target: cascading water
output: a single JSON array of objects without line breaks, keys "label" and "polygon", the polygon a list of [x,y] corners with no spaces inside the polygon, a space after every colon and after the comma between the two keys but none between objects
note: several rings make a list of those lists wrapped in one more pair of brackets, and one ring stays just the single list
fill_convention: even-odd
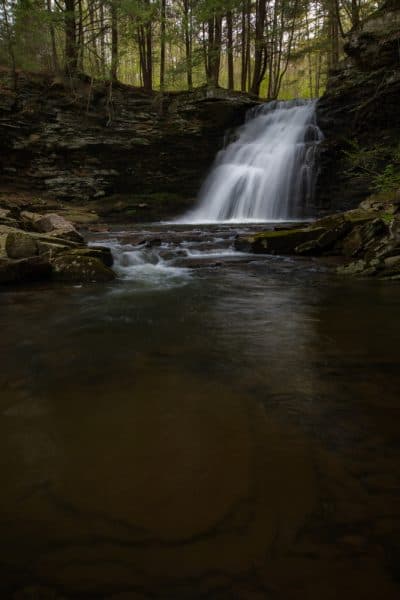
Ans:
[{"label": "cascading water", "polygon": [[305,210],[312,200],[315,186],[316,172],[315,156],[317,147],[322,138],[322,134],[316,123],[315,109],[316,101],[293,101],[270,102],[249,111],[246,122],[236,133],[236,139],[218,154],[216,161],[200,192],[198,207],[181,219],[182,222],[202,223],[219,222],[246,222],[291,220],[304,216]]}]

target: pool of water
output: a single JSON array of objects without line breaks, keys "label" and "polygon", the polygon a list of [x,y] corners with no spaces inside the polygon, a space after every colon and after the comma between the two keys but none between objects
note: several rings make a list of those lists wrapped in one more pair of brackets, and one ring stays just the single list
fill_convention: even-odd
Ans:
[{"label": "pool of water", "polygon": [[0,454],[1,476],[0,513],[0,598],[227,599],[395,599],[400,595],[400,554],[399,321],[400,285],[390,282],[342,280],[335,275],[331,265],[314,260],[248,255],[234,252],[232,244],[238,228],[163,225],[126,229],[91,235],[91,243],[112,245],[118,279],[110,284],[82,286],[34,286],[0,291]]}]

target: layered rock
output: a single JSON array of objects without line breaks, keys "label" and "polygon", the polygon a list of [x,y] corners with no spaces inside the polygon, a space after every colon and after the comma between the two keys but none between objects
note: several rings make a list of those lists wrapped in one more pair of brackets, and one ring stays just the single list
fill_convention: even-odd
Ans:
[{"label": "layered rock", "polygon": [[[391,0],[347,36],[344,48],[347,56],[330,75],[326,91],[317,106],[318,123],[326,138],[320,149],[320,164],[321,170],[316,195],[319,208],[339,210],[352,208],[373,191],[375,172],[385,168],[398,147],[400,136],[400,113],[399,108],[400,86],[400,3],[396,0]],[[377,160],[372,168],[354,164],[358,152]]]},{"label": "layered rock", "polygon": [[[168,211],[169,207],[178,212],[194,197],[206,172],[222,144],[226,130],[243,122],[245,113],[257,101],[243,94],[203,88],[191,93],[148,94],[138,89],[118,84],[111,89],[103,83],[95,83],[83,79],[75,82],[72,90],[67,83],[21,74],[18,80],[17,94],[13,92],[4,73],[1,77],[0,110],[0,185],[23,185],[27,189],[36,190],[60,201],[74,201],[81,204],[91,201],[96,210],[115,215],[154,217],[152,206],[156,203],[158,212]],[[107,204],[101,201],[106,196],[114,196]]]}]

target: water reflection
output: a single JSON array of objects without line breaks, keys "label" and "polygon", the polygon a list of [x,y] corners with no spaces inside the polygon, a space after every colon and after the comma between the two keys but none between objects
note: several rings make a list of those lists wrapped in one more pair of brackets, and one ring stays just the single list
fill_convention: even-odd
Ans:
[{"label": "water reflection", "polygon": [[155,293],[132,286],[79,288],[6,292],[1,293],[0,462],[2,475],[0,564],[2,597],[26,597],[20,590],[49,588],[52,597],[187,598],[357,598],[398,598],[399,462],[396,354],[400,333],[395,317],[400,289],[390,284],[340,282],[311,264],[277,259],[245,258],[215,268],[207,264],[192,273],[188,284]]}]

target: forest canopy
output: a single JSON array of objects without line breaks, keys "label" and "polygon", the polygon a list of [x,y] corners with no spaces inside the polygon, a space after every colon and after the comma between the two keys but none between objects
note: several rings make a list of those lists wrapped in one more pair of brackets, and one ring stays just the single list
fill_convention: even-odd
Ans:
[{"label": "forest canopy", "polygon": [[322,93],[329,70],[334,69],[341,57],[344,35],[384,3],[369,0],[0,0],[0,66],[11,68],[14,74],[19,70],[60,74],[72,78],[83,73],[92,78],[123,82],[152,91],[192,89],[204,84],[249,92],[264,98],[317,97]]}]

